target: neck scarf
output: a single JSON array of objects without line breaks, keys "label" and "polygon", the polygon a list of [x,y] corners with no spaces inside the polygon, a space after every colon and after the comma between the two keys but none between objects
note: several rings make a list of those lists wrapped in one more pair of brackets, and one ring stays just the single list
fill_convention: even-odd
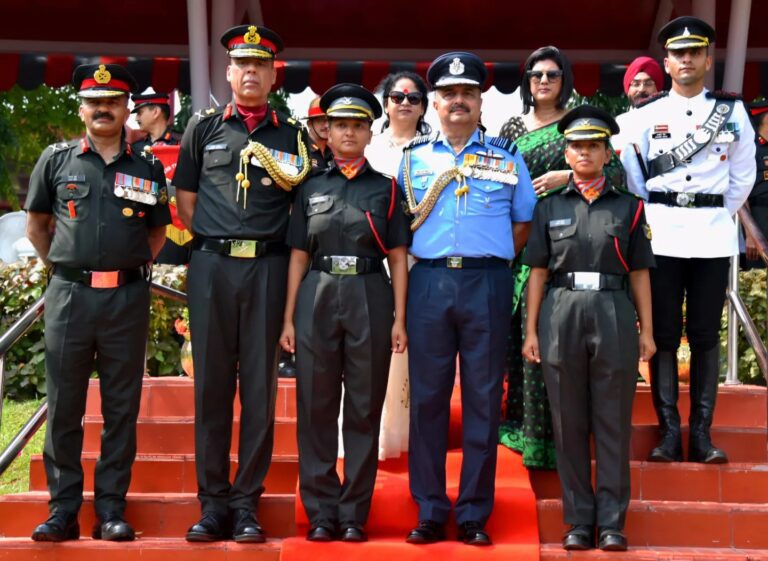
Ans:
[{"label": "neck scarf", "polygon": [[339,170],[350,180],[359,174],[364,167],[366,160],[364,156],[359,156],[361,157],[348,159],[335,157],[335,163]]},{"label": "neck scarf", "polygon": [[605,184],[605,176],[601,176],[597,178],[588,180],[573,180],[577,188],[582,195],[590,204],[598,198],[604,190]]},{"label": "neck scarf", "polygon": [[266,115],[268,105],[266,104],[255,107],[248,107],[237,104],[238,113],[246,125],[247,129],[249,133],[253,131],[259,122],[260,123]]}]

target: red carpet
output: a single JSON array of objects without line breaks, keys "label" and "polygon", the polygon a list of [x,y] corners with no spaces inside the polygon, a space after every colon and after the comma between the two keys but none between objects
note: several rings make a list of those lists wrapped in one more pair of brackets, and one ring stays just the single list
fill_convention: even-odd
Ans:
[{"label": "red carpet", "polygon": [[[417,522],[418,510],[410,495],[408,484],[407,457],[380,462],[371,511],[366,529],[370,541],[362,544],[347,544],[339,542],[314,543],[304,540],[308,524],[298,493],[296,502],[297,532],[300,537],[284,539],[281,552],[281,561],[355,561],[411,561],[426,559],[492,561],[496,559],[523,561],[539,559],[539,539],[535,496],[531,487],[528,471],[523,467],[521,457],[500,445],[498,456],[495,505],[493,514],[486,526],[494,542],[493,546],[484,548],[468,546],[455,541],[455,525],[452,519],[447,526],[450,540],[426,546],[408,545],[404,540],[407,534]],[[460,410],[457,390],[452,401],[451,446],[447,461],[448,494],[454,504],[458,491],[458,483],[462,456],[460,448]]]}]

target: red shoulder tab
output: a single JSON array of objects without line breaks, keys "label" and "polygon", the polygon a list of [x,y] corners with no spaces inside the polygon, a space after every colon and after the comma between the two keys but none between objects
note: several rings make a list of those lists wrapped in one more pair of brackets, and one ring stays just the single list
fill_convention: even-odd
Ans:
[{"label": "red shoulder tab", "polygon": [[224,112],[223,113],[223,118],[224,120],[228,120],[232,115],[233,110],[232,108],[232,104],[228,103],[225,108]]},{"label": "red shoulder tab", "polygon": [[396,189],[396,182],[393,176],[391,184],[391,192],[390,203],[387,215],[387,220],[389,221],[393,215],[395,203]]},{"label": "red shoulder tab", "polygon": [[80,142],[80,145],[82,153],[88,152],[89,150],[89,146],[86,137],[83,137]]},{"label": "red shoulder tab", "polygon": [[279,121],[277,114],[275,110],[271,110],[271,117],[273,125],[277,128],[280,126]]},{"label": "red shoulder tab", "polygon": [[131,144],[126,142],[126,148],[125,150],[128,155],[132,155],[133,153],[132,145]]}]

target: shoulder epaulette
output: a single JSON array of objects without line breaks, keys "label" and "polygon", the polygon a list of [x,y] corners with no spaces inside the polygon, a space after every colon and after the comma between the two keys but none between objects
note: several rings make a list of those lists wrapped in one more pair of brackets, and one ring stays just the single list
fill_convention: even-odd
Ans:
[{"label": "shoulder epaulette", "polygon": [[409,149],[417,146],[425,144],[432,141],[436,138],[435,133],[429,133],[431,134],[421,135],[414,138],[405,146],[405,149]]},{"label": "shoulder epaulette", "polygon": [[286,114],[279,110],[274,110],[274,112],[281,123],[285,123],[294,127],[298,129],[302,129],[303,128],[302,124],[292,117],[290,115]]},{"label": "shoulder epaulette", "polygon": [[486,142],[491,145],[505,150],[514,155],[517,151],[517,147],[513,140],[512,140],[507,137],[496,137],[486,136]]},{"label": "shoulder epaulette", "polygon": [[653,95],[641,101],[635,108],[639,108],[644,107],[660,99],[669,96],[669,90],[664,90]]},{"label": "shoulder epaulette", "polygon": [[644,201],[643,197],[633,192],[623,188],[619,187],[614,187],[615,190],[620,193],[631,196],[639,200],[640,200]]},{"label": "shoulder epaulette", "polygon": [[219,106],[217,107],[211,107],[198,111],[195,115],[199,117],[200,120],[206,119],[221,113],[226,106]]},{"label": "shoulder epaulette", "polygon": [[725,100],[731,100],[742,101],[743,99],[742,95],[734,92],[728,92],[720,90],[713,91],[708,91],[705,96],[710,99]]},{"label": "shoulder epaulette", "polygon": [[567,184],[552,189],[547,191],[537,196],[537,200],[541,200],[550,196],[554,194],[560,193],[562,191],[569,185]]},{"label": "shoulder epaulette", "polygon": [[58,142],[50,145],[51,153],[55,153],[71,149],[78,145],[80,141],[76,139],[76,140]]}]

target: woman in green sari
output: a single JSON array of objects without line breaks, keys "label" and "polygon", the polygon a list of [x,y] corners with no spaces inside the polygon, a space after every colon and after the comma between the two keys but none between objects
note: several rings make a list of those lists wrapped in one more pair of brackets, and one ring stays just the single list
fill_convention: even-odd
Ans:
[{"label": "woman in green sari", "polygon": [[[537,194],[541,195],[552,189],[567,184],[571,172],[565,160],[566,139],[557,131],[557,124],[566,112],[566,106],[573,91],[573,74],[566,56],[552,45],[535,50],[526,61],[520,91],[523,103],[523,115],[511,117],[503,126],[499,135],[514,140],[528,167]],[[520,254],[515,262],[515,291],[513,301],[512,327],[508,349],[508,379],[506,417],[500,428],[500,443],[522,454],[524,465],[529,468],[542,469],[555,469],[555,454],[550,411],[540,365],[524,361],[521,354],[523,329],[525,318],[525,302],[523,296],[530,271],[528,267],[520,264]],[[613,184],[626,189],[625,175],[619,160],[614,153],[604,172]]]}]

